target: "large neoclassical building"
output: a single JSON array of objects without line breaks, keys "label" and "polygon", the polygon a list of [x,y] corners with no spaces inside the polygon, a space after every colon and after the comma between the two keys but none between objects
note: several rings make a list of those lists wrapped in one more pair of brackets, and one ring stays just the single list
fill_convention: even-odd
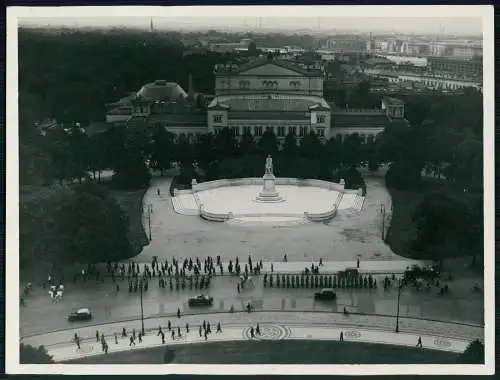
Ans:
[{"label": "large neoclassical building", "polygon": [[215,96],[208,97],[195,92],[191,78],[187,94],[178,84],[160,80],[144,85],[139,91],[108,105],[107,123],[117,123],[131,127],[141,122],[153,126],[162,125],[169,131],[177,135],[183,134],[193,141],[200,134],[210,132],[216,134],[228,126],[238,139],[247,131],[258,139],[267,130],[272,130],[281,141],[291,132],[299,139],[313,130],[323,141],[332,137],[344,137],[350,134],[356,133],[365,140],[373,138],[384,129],[392,119],[404,119],[404,103],[394,98],[383,98],[379,109],[362,110],[358,109],[341,109],[323,99],[323,87],[324,69],[320,63],[307,64],[294,61],[264,57],[239,66],[232,64],[215,66]]}]

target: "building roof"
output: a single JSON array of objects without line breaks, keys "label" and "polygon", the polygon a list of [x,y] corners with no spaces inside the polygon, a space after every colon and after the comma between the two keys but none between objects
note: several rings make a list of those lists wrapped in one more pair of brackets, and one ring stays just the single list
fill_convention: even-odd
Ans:
[{"label": "building roof", "polygon": [[343,111],[332,112],[332,128],[385,128],[389,122],[389,120],[384,112],[379,110],[361,111],[341,110]]},{"label": "building roof", "polygon": [[173,100],[183,98],[187,98],[188,94],[176,83],[172,82],[168,82],[164,80],[157,80],[157,81],[150,83],[144,85],[137,93],[137,97],[144,99],[161,100]]},{"label": "building roof", "polygon": [[392,105],[396,105],[400,106],[404,105],[404,102],[396,98],[390,97],[383,97],[382,101],[386,103],[387,104]]},{"label": "building roof", "polygon": [[216,75],[237,75],[246,71],[265,65],[270,64],[284,68],[298,73],[305,76],[312,76],[314,77],[323,76],[323,73],[321,69],[313,68],[309,68],[305,65],[303,65],[298,62],[288,60],[278,59],[271,59],[267,57],[263,57],[248,62],[241,65],[228,65],[220,67],[221,70],[216,70]]},{"label": "building roof", "polygon": [[330,110],[330,106],[323,98],[314,96],[273,95],[229,95],[227,96],[216,96],[208,106],[209,110],[222,105],[228,106],[230,111],[253,111],[257,112],[264,111],[289,112],[294,111],[309,112],[312,106],[319,105],[322,110]]}]

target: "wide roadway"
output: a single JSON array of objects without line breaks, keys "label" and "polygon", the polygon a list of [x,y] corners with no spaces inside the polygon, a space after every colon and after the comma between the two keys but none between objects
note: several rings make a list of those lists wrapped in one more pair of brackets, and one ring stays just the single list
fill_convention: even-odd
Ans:
[{"label": "wide roadway", "polygon": [[[337,289],[337,302],[314,302],[313,295],[316,289],[269,288],[263,286],[261,278],[255,277],[255,286],[251,289],[244,289],[238,294],[236,277],[214,277],[208,290],[186,289],[170,290],[170,288],[160,289],[156,281],[150,281],[148,291],[143,293],[143,312],[145,318],[157,317],[175,314],[179,308],[184,315],[194,311],[186,305],[189,298],[201,293],[214,297],[214,305],[207,309],[212,312],[228,311],[232,305],[235,310],[243,310],[246,303],[251,301],[257,310],[276,311],[284,310],[299,313],[309,311],[323,311],[342,312],[345,306],[352,313],[396,315],[397,303],[397,289],[385,291],[381,288],[373,289]],[[61,329],[70,329],[77,325],[67,322],[67,315],[79,307],[89,307],[93,313],[93,322],[84,324],[95,324],[140,318],[140,293],[129,293],[126,280],[117,282],[120,286],[120,291],[116,293],[115,286],[108,277],[103,284],[92,281],[65,284],[64,299],[54,304],[45,289],[38,288],[26,299],[26,306],[20,308],[20,335],[25,337]],[[402,291],[400,302],[400,315],[409,317],[473,323],[482,323],[483,317],[482,297],[469,295],[463,298],[453,295],[439,296],[437,287],[428,292],[406,289]],[[378,276],[378,283],[382,282],[382,276]],[[208,310],[202,307],[201,311]]]}]

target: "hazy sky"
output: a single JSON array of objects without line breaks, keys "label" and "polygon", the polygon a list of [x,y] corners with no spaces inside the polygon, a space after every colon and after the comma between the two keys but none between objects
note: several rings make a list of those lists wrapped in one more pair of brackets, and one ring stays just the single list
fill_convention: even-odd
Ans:
[{"label": "hazy sky", "polygon": [[[362,32],[393,31],[404,33],[444,34],[448,35],[461,34],[481,34],[483,25],[483,7],[457,6],[338,6],[320,7],[316,6],[302,7],[283,6],[279,7],[206,7],[98,7],[31,8],[18,16],[20,25],[79,26],[92,26],[96,27],[111,26],[148,27],[152,16],[156,29],[219,29],[250,30],[275,28],[288,30],[301,29],[324,30],[328,29],[349,30],[358,30]],[[243,13],[247,17],[240,17]]]}]

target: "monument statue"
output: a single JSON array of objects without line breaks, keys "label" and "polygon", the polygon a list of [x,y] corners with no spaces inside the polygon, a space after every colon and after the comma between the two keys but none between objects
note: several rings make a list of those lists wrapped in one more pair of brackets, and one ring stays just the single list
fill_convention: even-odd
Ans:
[{"label": "monument statue", "polygon": [[266,159],[265,168],[265,173],[268,174],[273,174],[273,163],[271,155],[269,154]]},{"label": "monument statue", "polygon": [[263,186],[262,190],[259,194],[255,200],[259,202],[281,202],[285,200],[276,190],[275,185],[276,179],[273,173],[273,163],[271,155],[269,154],[266,159],[265,166],[265,173],[263,177]]}]

